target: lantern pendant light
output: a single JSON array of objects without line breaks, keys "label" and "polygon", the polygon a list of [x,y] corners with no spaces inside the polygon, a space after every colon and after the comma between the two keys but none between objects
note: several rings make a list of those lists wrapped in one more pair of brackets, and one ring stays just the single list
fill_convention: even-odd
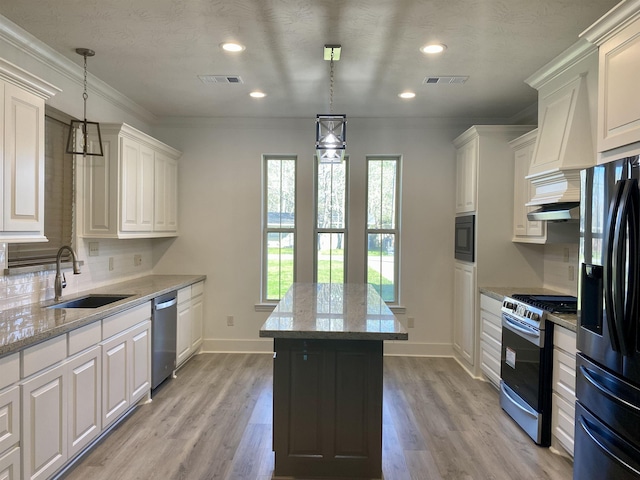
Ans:
[{"label": "lantern pendant light", "polygon": [[84,57],[84,89],[83,93],[84,113],[83,120],[72,120],[70,124],[70,129],[67,143],[66,152],[70,154],[80,154],[84,156],[90,155],[97,156],[103,156],[103,148],[99,123],[87,121],[87,116],[86,112],[88,95],[87,90],[87,57],[91,57],[95,55],[95,51],[85,48],[77,48],[75,52]]},{"label": "lantern pendant light", "polygon": [[341,51],[341,45],[324,45],[324,59],[330,61],[330,87],[329,94],[330,114],[318,114],[316,120],[316,146],[317,156],[320,163],[340,163],[344,158],[346,147],[346,115],[333,114],[334,61],[339,60]]}]

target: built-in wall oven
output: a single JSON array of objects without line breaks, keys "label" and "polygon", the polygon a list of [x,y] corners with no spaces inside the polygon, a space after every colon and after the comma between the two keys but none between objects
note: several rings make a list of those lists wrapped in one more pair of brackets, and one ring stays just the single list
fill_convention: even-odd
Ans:
[{"label": "built-in wall oven", "polygon": [[475,215],[464,215],[456,217],[455,222],[455,259],[471,262],[475,262]]},{"label": "built-in wall oven", "polygon": [[[500,405],[536,443],[542,446],[549,446],[551,438],[552,359],[553,345],[553,323],[545,319],[547,311],[575,312],[576,297],[515,295],[504,299],[502,309],[502,343]],[[553,302],[558,306],[554,307],[549,302]]]}]

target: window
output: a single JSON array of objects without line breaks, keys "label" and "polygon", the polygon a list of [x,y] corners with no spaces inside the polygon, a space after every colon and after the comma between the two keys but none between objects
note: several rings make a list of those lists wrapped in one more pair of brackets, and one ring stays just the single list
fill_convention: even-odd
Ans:
[{"label": "window", "polygon": [[263,301],[276,301],[282,298],[294,281],[295,273],[296,223],[296,157],[280,157],[264,156],[263,175],[264,180],[263,193],[263,288]]},{"label": "window", "polygon": [[72,245],[73,233],[74,157],[65,152],[70,120],[49,108],[45,117],[45,193],[44,232],[49,242],[41,243],[8,243],[8,266],[11,268],[44,265],[55,263],[58,249],[64,245]]},{"label": "window", "polygon": [[344,283],[346,278],[345,268],[346,264],[347,224],[347,195],[348,157],[341,163],[322,163],[316,162],[316,209],[315,250],[316,254],[315,263],[315,278],[317,283]]},{"label": "window", "polygon": [[367,158],[367,255],[366,276],[367,282],[373,285],[385,302],[398,303],[399,217],[399,204],[400,158],[395,157],[372,156]]}]

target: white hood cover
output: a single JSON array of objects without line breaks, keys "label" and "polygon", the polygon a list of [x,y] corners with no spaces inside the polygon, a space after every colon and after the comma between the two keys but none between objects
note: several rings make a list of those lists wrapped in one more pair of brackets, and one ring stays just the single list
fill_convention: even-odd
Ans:
[{"label": "white hood cover", "polygon": [[541,205],[553,203],[580,202],[580,170],[592,166],[595,160],[587,89],[585,75],[579,75],[560,88],[540,98],[540,104],[538,136],[528,176],[535,192],[531,200],[527,205]]}]

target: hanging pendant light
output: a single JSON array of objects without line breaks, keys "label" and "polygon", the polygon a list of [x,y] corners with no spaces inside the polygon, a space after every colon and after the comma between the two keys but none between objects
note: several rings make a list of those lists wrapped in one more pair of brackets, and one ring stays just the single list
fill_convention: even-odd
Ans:
[{"label": "hanging pendant light", "polygon": [[318,114],[316,120],[316,146],[317,156],[320,163],[340,163],[344,158],[346,147],[346,115],[333,114],[334,61],[339,60],[341,51],[341,45],[324,45],[324,59],[330,61],[330,89],[329,94],[330,114]]},{"label": "hanging pendant light", "polygon": [[75,52],[84,57],[84,89],[83,93],[84,111],[84,120],[71,120],[69,135],[67,142],[66,152],[70,154],[103,156],[103,149],[101,137],[100,126],[98,122],[89,122],[86,115],[88,94],[87,93],[87,57],[91,57],[95,55],[95,51],[85,48],[77,48]]}]

